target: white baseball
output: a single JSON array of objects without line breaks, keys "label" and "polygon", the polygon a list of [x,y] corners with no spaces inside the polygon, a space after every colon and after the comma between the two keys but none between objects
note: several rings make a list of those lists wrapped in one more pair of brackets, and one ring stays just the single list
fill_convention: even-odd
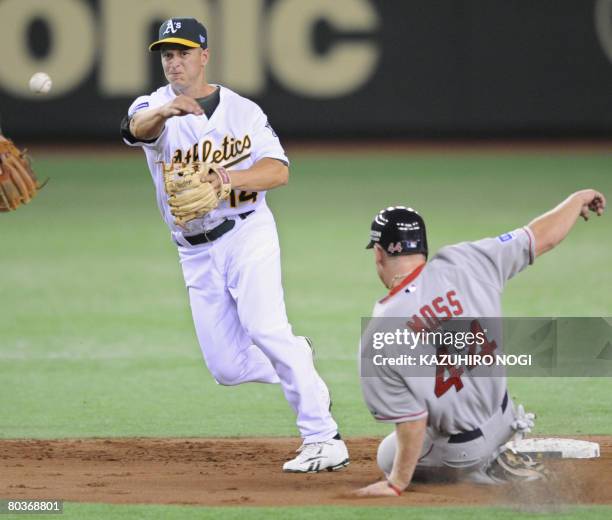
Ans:
[{"label": "white baseball", "polygon": [[29,83],[29,87],[32,92],[36,94],[44,94],[48,93],[51,89],[52,85],[52,81],[50,77],[47,73],[43,72],[37,72],[30,78]]}]

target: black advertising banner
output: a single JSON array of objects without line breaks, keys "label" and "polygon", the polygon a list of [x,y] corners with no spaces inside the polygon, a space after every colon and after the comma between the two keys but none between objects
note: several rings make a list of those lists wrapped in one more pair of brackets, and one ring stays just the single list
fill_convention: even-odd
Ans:
[{"label": "black advertising banner", "polygon": [[[174,0],[170,2],[159,0],[0,0],[0,45],[4,52],[0,64],[0,115],[7,133],[18,139],[118,139],[118,124],[133,99],[164,84],[158,54],[147,52],[147,44],[155,39],[159,25],[166,17],[191,15],[203,21],[208,28],[211,56],[207,79],[234,89],[261,104],[282,137],[346,137],[607,136],[612,135],[612,0]],[[54,84],[48,96],[35,95],[28,90],[28,79],[37,71],[48,72]]]}]

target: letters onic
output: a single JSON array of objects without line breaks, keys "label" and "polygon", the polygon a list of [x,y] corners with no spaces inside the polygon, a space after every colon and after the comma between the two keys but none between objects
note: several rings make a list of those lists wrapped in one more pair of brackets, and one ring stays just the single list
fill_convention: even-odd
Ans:
[{"label": "letters onic", "polygon": [[[375,36],[381,22],[374,0],[337,0],[333,2],[293,0],[279,0],[268,4],[262,0],[214,2],[219,8],[212,9],[213,2],[202,0],[176,0],[173,4],[176,12],[188,13],[204,21],[215,36],[216,45],[223,53],[223,60],[210,63],[212,77],[246,95],[260,95],[266,92],[269,71],[288,92],[316,98],[331,98],[350,94],[372,78],[380,55],[380,45]],[[90,76],[93,68],[97,68],[98,85],[95,94],[104,97],[134,96],[148,90],[150,83],[149,59],[143,59],[143,51],[151,41],[148,36],[151,24],[159,19],[162,0],[148,0],[144,2],[126,2],[122,0],[99,0],[99,10],[95,10],[90,0],[54,0],[48,3],[37,0],[0,0],[0,20],[8,20],[0,33],[0,45],[13,51],[15,59],[0,65],[0,88],[19,98],[35,96],[23,87],[34,70],[45,70],[55,79],[51,96],[65,95],[80,87]],[[23,43],[32,20],[38,17],[47,22],[52,31],[51,39],[54,43],[43,59],[33,58]],[[313,26],[323,19],[342,32],[357,32],[367,35],[361,41],[339,38],[323,55],[314,51],[312,43]],[[180,22],[173,20],[164,27],[164,38],[174,34]],[[266,30],[271,42],[269,46],[261,46],[261,33]],[[291,42],[289,46],[276,46],[276,42]],[[289,60],[287,47],[293,50]]]}]

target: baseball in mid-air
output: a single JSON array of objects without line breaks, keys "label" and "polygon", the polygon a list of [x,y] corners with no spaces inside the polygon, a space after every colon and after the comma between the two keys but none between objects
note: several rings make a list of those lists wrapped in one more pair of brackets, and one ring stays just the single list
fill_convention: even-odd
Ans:
[{"label": "baseball in mid-air", "polygon": [[50,91],[52,86],[52,82],[51,78],[47,73],[43,72],[37,72],[30,78],[29,83],[29,87],[30,91],[36,94],[46,94]]}]

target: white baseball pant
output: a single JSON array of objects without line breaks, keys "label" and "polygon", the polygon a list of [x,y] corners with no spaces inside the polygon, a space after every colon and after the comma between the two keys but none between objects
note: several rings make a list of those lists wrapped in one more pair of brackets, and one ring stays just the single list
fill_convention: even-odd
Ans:
[{"label": "white baseball pant", "polygon": [[249,382],[280,383],[287,400],[297,415],[297,425],[305,444],[328,440],[337,434],[338,428],[329,410],[329,391],[314,367],[311,350],[304,338],[294,336],[287,318],[281,279],[280,251],[274,218],[267,206],[262,204],[244,220],[236,217],[234,228],[213,242],[191,247],[178,246],[179,255],[200,347],[209,370],[220,385],[236,385]]}]

